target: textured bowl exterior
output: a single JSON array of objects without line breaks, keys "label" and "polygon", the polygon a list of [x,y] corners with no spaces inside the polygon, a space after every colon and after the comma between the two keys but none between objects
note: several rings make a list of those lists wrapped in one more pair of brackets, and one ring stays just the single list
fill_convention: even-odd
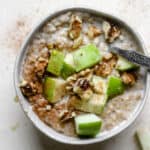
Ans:
[{"label": "textured bowl exterior", "polygon": [[126,129],[129,125],[131,125],[138,116],[143,108],[146,101],[149,87],[150,76],[148,72],[147,71],[144,83],[145,81],[145,86],[143,99],[141,100],[140,104],[133,114],[133,115],[129,120],[115,128],[110,131],[100,135],[94,138],[82,139],[81,139],[77,137],[70,137],[62,134],[56,131],[41,121],[38,117],[32,110],[30,103],[28,101],[22,94],[19,87],[20,75],[22,68],[22,64],[24,59],[26,55],[26,49],[27,47],[34,35],[47,21],[52,19],[59,15],[68,11],[80,11],[89,13],[102,17],[108,18],[120,24],[130,32],[134,37],[140,47],[141,50],[146,54],[147,54],[147,52],[143,43],[143,42],[137,33],[123,21],[111,15],[101,12],[87,8],[66,8],[68,9],[60,10],[53,14],[51,14],[38,24],[28,36],[23,44],[21,48],[21,50],[17,57],[14,70],[14,83],[17,95],[18,95],[21,106],[24,111],[30,120],[31,120],[35,127],[50,138],[55,140],[61,143],[76,145],[84,145],[91,144],[103,141],[108,139],[118,134],[122,131]]}]

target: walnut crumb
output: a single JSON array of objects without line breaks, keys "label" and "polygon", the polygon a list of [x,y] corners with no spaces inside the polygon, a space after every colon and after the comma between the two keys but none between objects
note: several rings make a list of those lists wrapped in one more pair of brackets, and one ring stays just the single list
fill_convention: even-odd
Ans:
[{"label": "walnut crumb", "polygon": [[90,39],[92,39],[100,35],[102,32],[100,29],[93,25],[92,25],[90,26],[89,26],[87,34]]},{"label": "walnut crumb", "polygon": [[68,32],[69,38],[73,40],[79,37],[82,27],[82,21],[80,17],[78,16],[72,15],[70,24],[70,28]]},{"label": "walnut crumb", "polygon": [[112,53],[108,53],[103,56],[104,60],[110,60],[113,56],[113,54]]},{"label": "walnut crumb", "polygon": [[114,40],[115,40],[120,36],[121,32],[118,26],[110,24],[109,22],[105,21],[104,21],[102,26],[105,38],[106,41],[110,43],[114,42]]},{"label": "walnut crumb", "polygon": [[112,72],[114,67],[115,67],[117,61],[117,57],[116,59],[115,55],[114,55],[109,59],[107,61],[105,57],[102,62],[98,65],[95,66],[94,70],[95,74],[99,76],[106,77],[112,73],[110,72]]},{"label": "walnut crumb", "polygon": [[124,84],[130,85],[134,85],[136,80],[134,75],[131,73],[124,72],[121,77]]}]

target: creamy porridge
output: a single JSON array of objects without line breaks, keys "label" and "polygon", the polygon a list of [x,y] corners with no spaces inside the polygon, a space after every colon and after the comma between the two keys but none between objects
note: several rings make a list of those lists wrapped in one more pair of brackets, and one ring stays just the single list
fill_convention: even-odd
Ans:
[{"label": "creamy porridge", "polygon": [[34,37],[27,50],[28,52],[23,65],[22,79],[20,82],[20,87],[23,94],[28,99],[32,106],[33,110],[43,122],[58,131],[70,136],[94,136],[99,133],[110,130],[129,118],[141,99],[143,87],[142,71],[140,67],[127,61],[123,58],[109,52],[110,46],[113,45],[126,49],[133,49],[138,50],[136,43],[130,34],[123,28],[119,25],[112,22],[104,18],[97,17],[87,13],[73,11],[61,15],[47,22]]}]

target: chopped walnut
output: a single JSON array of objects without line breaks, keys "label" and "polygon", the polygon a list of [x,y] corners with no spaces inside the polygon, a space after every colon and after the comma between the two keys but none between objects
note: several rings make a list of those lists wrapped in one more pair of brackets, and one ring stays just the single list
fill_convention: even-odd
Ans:
[{"label": "chopped walnut", "polygon": [[35,64],[35,68],[34,71],[37,77],[41,78],[43,75],[45,71],[45,69],[48,63],[48,59],[47,59],[40,57],[39,57]]},{"label": "chopped walnut", "polygon": [[109,35],[108,42],[112,43],[112,42],[120,36],[121,32],[117,26],[112,26],[110,32],[109,30]]},{"label": "chopped walnut", "polygon": [[74,40],[75,39],[79,37],[82,27],[82,22],[81,18],[78,17],[80,16],[76,16],[74,15],[71,17],[70,28],[68,32],[69,37]]},{"label": "chopped walnut", "polygon": [[26,81],[21,82],[24,84],[20,84],[20,87],[23,94],[24,95],[28,97],[34,95],[35,92],[33,92],[32,88],[28,82]]},{"label": "chopped walnut", "polygon": [[87,33],[89,38],[92,39],[98,36],[102,33],[100,29],[93,25],[92,25],[91,26],[90,25],[88,29],[88,33]]},{"label": "chopped walnut", "polygon": [[72,76],[67,79],[66,89],[68,93],[73,95],[76,94],[82,99],[89,99],[93,93],[91,89],[90,88],[90,82],[89,82],[92,76],[90,76],[92,75],[88,73],[90,73],[90,69],[86,69],[88,70],[82,71],[79,73]]},{"label": "chopped walnut", "polygon": [[108,22],[104,21],[103,24],[103,30],[105,38],[107,42],[111,43],[120,36],[121,32],[119,28],[117,26],[113,25],[112,25]]},{"label": "chopped walnut", "polygon": [[112,71],[116,64],[117,60],[118,59],[114,56],[112,57],[108,60],[104,59],[100,64],[95,66],[94,70],[95,74],[99,76],[106,77],[111,74]]},{"label": "chopped walnut", "polygon": [[103,57],[104,60],[110,60],[113,56],[113,54],[111,53],[106,53]]},{"label": "chopped walnut", "polygon": [[78,79],[76,83],[78,87],[79,86],[82,90],[87,90],[88,89],[90,85],[88,80],[86,79],[79,79],[79,81]]},{"label": "chopped walnut", "polygon": [[112,55],[114,56],[110,58],[112,59],[106,60],[104,58],[104,61],[108,62],[112,69],[113,68],[116,66],[116,65],[118,57],[117,59],[116,55]]},{"label": "chopped walnut", "polygon": [[37,80],[36,82],[28,82],[30,83],[26,82],[25,84],[21,84],[20,87],[23,94],[28,97],[32,96],[36,94],[41,94],[42,92],[42,87],[41,82],[40,84]]},{"label": "chopped walnut", "polygon": [[73,86],[73,92],[79,94],[83,93],[83,91],[87,90],[90,86],[89,81],[85,79],[81,78],[79,78],[75,83]]},{"label": "chopped walnut", "polygon": [[95,69],[95,74],[99,76],[106,77],[111,73],[112,69],[108,63],[104,62],[100,63],[102,64],[96,66]]},{"label": "chopped walnut", "polygon": [[73,87],[73,92],[75,93],[82,99],[88,100],[92,95],[93,93],[90,87],[90,84],[88,80],[83,78],[79,78],[81,79],[78,79]]},{"label": "chopped walnut", "polygon": [[77,80],[80,81],[78,80],[82,78],[83,80],[83,78],[89,81],[91,80],[93,71],[92,69],[87,69],[85,70],[84,70],[67,78],[66,86],[66,90],[71,94],[72,93],[73,95],[73,89],[75,85],[76,82],[77,84]]},{"label": "chopped walnut", "polygon": [[134,75],[135,74],[124,72],[121,76],[122,80],[124,84],[131,85],[135,84],[136,79]]}]

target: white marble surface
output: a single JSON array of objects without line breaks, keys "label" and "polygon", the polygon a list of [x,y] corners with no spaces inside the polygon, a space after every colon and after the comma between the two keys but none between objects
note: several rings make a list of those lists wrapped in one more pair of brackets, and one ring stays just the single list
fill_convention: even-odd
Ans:
[{"label": "white marble surface", "polygon": [[[1,117],[0,126],[0,149],[3,150],[54,150],[62,149],[60,150],[67,150],[71,149],[76,150],[80,148],[80,147],[69,146],[57,143],[54,141],[48,139],[43,135],[36,130],[31,123],[25,116],[18,103],[14,102],[15,93],[13,85],[13,69],[16,56],[18,52],[18,48],[17,43],[13,40],[14,36],[19,43],[19,37],[24,37],[24,33],[22,36],[19,31],[28,31],[28,27],[32,28],[35,24],[48,14],[58,9],[63,8],[67,6],[85,6],[91,8],[95,8],[102,11],[115,15],[123,19],[127,22],[139,32],[142,36],[144,40],[146,47],[150,50],[150,8],[150,0],[110,0],[54,0],[0,0],[0,66],[1,70],[0,75],[0,119]],[[149,96],[148,100],[139,118],[135,121],[133,125],[117,136],[109,140],[102,143],[82,147],[85,150],[95,149],[96,150],[100,149],[107,150],[138,150],[133,136],[137,127],[145,125],[150,126],[150,105]],[[21,19],[19,18],[24,18],[26,24],[22,27],[18,28],[14,28],[16,20]]]}]

